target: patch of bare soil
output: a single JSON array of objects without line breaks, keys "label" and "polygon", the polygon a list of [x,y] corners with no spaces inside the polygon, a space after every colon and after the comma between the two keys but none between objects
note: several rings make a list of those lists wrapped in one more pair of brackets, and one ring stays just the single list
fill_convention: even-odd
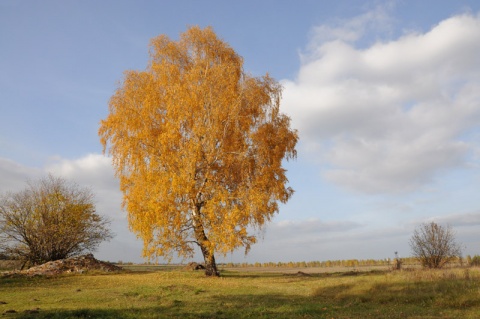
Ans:
[{"label": "patch of bare soil", "polygon": [[262,273],[266,272],[271,273],[282,273],[288,275],[295,275],[300,276],[316,274],[332,273],[349,272],[355,273],[359,272],[380,271],[388,270],[390,268],[387,266],[373,266],[349,267],[338,266],[334,267],[222,267],[223,270],[235,271],[244,272],[253,272]]},{"label": "patch of bare soil", "polygon": [[44,264],[32,267],[26,270],[16,270],[4,273],[3,276],[11,277],[12,276],[52,276],[67,273],[83,273],[91,270],[95,270],[107,272],[120,271],[122,268],[107,262],[96,260],[92,254],[85,255],[59,260],[48,262]]}]

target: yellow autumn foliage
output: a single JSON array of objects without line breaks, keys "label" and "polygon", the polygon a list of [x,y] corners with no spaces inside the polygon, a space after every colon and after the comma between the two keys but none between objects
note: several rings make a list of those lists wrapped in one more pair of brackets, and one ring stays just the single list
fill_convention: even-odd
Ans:
[{"label": "yellow autumn foliage", "polygon": [[279,111],[282,86],[269,76],[253,77],[243,71],[243,59],[226,43],[217,37],[211,28],[192,27],[182,34],[177,42],[162,34],[151,41],[150,63],[145,71],[126,71],[122,82],[111,99],[107,118],[101,121],[99,132],[104,149],[111,155],[124,197],[123,204],[128,213],[130,228],[144,241],[144,255],[148,257],[171,257],[174,252],[187,257],[192,255],[194,244],[198,244],[204,254],[227,253],[242,246],[248,249],[257,239],[247,231],[251,225],[255,229],[262,227],[278,210],[278,202],[286,203],[294,191],[287,186],[286,170],[282,166],[282,160],[296,157],[297,131],[290,129],[290,118]]}]

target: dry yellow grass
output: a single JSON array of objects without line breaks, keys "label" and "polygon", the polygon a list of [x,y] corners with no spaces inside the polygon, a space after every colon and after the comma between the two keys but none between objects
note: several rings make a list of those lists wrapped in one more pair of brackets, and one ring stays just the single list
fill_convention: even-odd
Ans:
[{"label": "dry yellow grass", "polygon": [[[260,272],[224,270],[222,278],[206,278],[202,272],[190,272],[165,268],[160,271],[135,272],[112,274],[94,274],[72,275],[49,278],[0,278],[0,300],[7,303],[0,305],[0,313],[15,309],[16,314],[5,314],[2,318],[329,318],[480,318],[480,271],[475,268],[465,268],[428,271],[419,269],[400,271],[372,271],[298,274],[301,269],[291,269],[292,273],[282,272]],[[33,314],[24,312],[38,308],[40,312]]]}]

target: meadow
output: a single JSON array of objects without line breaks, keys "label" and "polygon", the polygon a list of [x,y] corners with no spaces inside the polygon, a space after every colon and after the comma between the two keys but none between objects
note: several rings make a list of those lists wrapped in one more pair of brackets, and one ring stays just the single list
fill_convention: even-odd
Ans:
[{"label": "meadow", "polygon": [[231,268],[223,269],[221,278],[206,278],[201,271],[188,271],[173,267],[133,267],[130,271],[115,273],[100,273],[96,272],[52,277],[24,277],[0,278],[0,313],[3,318],[329,318],[480,318],[480,268],[456,268],[440,270],[405,269],[400,271],[382,270],[352,270],[346,268],[342,271],[328,272],[305,271],[297,272],[278,269],[248,270]]}]

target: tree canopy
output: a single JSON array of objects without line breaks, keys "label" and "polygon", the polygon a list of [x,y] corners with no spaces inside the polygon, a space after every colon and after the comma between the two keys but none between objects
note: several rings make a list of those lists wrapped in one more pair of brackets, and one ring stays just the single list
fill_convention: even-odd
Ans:
[{"label": "tree canopy", "polygon": [[50,175],[35,182],[31,182],[23,191],[6,194],[0,197],[0,247],[7,255],[22,259],[27,263],[33,265],[78,255],[82,253],[94,251],[101,242],[111,238],[112,234],[108,228],[109,220],[96,213],[92,192],[87,188],[82,188],[61,178],[54,177]]},{"label": "tree canopy", "polygon": [[414,232],[410,240],[410,246],[414,255],[422,264],[426,268],[440,268],[458,258],[461,258],[462,252],[462,246],[456,242],[455,235],[450,226],[441,226],[434,222],[422,224],[414,230]]},{"label": "tree canopy", "polygon": [[207,275],[217,275],[214,253],[224,254],[243,246],[247,251],[257,238],[247,230],[261,228],[278,210],[278,202],[286,203],[294,192],[287,184],[286,170],[282,166],[282,160],[296,157],[297,132],[290,128],[290,118],[279,111],[282,86],[269,76],[254,77],[244,72],[242,58],[210,28],[191,27],[176,42],[162,34],[151,41],[150,61],[146,71],[126,71],[122,82],[111,99],[107,118],[101,121],[99,133],[105,151],[111,154],[124,199],[123,204],[128,213],[130,227],[144,242],[144,257],[172,257],[173,253],[186,257],[193,256],[195,244],[199,246],[205,259]]}]

